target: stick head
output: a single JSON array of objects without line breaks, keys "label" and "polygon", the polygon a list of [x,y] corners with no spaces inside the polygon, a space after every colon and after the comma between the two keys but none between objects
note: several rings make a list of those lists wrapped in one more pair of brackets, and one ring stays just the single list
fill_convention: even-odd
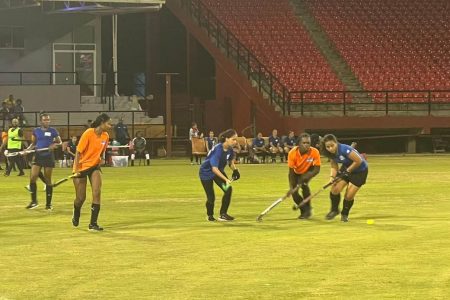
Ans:
[{"label": "stick head", "polygon": [[256,219],[257,222],[262,222],[263,215],[259,215]]}]

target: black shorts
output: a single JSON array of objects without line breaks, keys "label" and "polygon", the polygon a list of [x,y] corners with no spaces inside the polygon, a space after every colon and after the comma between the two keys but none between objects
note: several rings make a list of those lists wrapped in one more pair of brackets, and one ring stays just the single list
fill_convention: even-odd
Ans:
[{"label": "black shorts", "polygon": [[55,161],[53,153],[48,153],[45,155],[43,155],[39,153],[35,153],[34,159],[33,161],[33,165],[35,165],[46,168],[54,168],[55,166]]},{"label": "black shorts", "polygon": [[343,179],[347,182],[349,182],[358,187],[360,187],[366,183],[366,181],[368,174],[368,168],[367,170],[360,172],[354,172],[350,173],[348,179]]},{"label": "black shorts", "polygon": [[79,178],[84,178],[88,177],[90,179],[93,172],[97,170],[101,172],[100,164],[95,166],[90,168],[80,172],[79,171],[80,175],[76,177]]}]

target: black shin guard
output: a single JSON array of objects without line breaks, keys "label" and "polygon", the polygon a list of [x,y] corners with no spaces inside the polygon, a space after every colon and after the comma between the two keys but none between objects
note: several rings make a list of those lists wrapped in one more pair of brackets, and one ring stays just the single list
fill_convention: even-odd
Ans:
[{"label": "black shin guard", "polygon": [[46,185],[46,206],[51,206],[53,190],[53,186],[51,185]]},{"label": "black shin guard", "polygon": [[100,204],[92,204],[91,209],[91,219],[90,224],[92,225],[96,225],[100,209]]},{"label": "black shin guard", "polygon": [[354,200],[354,199],[349,200],[345,199],[344,200],[343,205],[343,209],[341,213],[348,216],[351,208],[353,206]]},{"label": "black shin guard", "polygon": [[341,198],[340,194],[335,195],[330,192],[331,207],[331,211],[339,211],[339,206]]},{"label": "black shin guard", "polygon": [[30,186],[31,198],[32,202],[36,203],[37,201],[37,186],[35,182],[34,183],[30,182]]}]

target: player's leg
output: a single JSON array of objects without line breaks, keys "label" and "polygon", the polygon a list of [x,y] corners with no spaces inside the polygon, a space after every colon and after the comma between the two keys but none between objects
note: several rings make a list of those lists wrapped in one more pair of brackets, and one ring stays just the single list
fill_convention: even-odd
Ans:
[{"label": "player's leg", "polygon": [[81,209],[86,198],[86,193],[87,179],[86,177],[82,177],[80,178],[74,178],[73,181],[75,189],[75,196],[74,205],[73,216],[72,220],[73,226],[77,227],[78,226],[81,212]]},{"label": "player's leg", "polygon": [[[312,207],[311,206],[311,201],[307,201],[301,208],[300,206],[301,214],[299,218],[300,219],[308,219],[312,216],[311,211]],[[303,199],[304,199],[308,198],[311,194],[310,188],[308,184],[301,184],[302,193]]]},{"label": "player's leg", "polygon": [[89,226],[89,230],[94,231],[101,231],[104,229],[103,228],[99,226],[97,222],[99,213],[100,211],[101,193],[102,181],[101,174],[100,170],[96,169],[92,173],[89,178],[90,180],[92,191],[92,195],[93,199],[91,209],[91,220]]},{"label": "player's leg", "polygon": [[328,220],[331,220],[335,218],[339,213],[339,206],[341,198],[340,192],[346,187],[348,183],[344,180],[341,180],[334,184],[333,185],[330,192],[330,197],[331,205],[330,212],[324,217]]},{"label": "player's leg", "polygon": [[207,220],[210,221],[217,221],[214,217],[214,209],[215,195],[213,185],[213,180],[201,180],[202,185],[205,191],[207,198],[206,204],[205,204],[207,212]]},{"label": "player's leg", "polygon": [[224,193],[222,199],[222,204],[220,210],[220,217],[217,219],[220,221],[231,221],[235,218],[227,214],[230,205],[232,192],[232,186],[228,186],[225,190],[224,187],[226,184],[226,182],[220,178],[216,176],[214,178],[214,182],[221,188]]},{"label": "player's leg", "polygon": [[348,216],[353,205],[355,196],[358,191],[366,182],[367,177],[368,173],[368,170],[365,171],[356,173],[351,173],[349,179],[349,184],[346,191],[344,198],[343,209],[341,213],[341,221],[346,222],[348,222]]},{"label": "player's leg", "polygon": [[[301,175],[297,174],[291,169],[289,171],[288,177],[290,189],[292,189],[296,187],[299,183],[300,181]],[[292,198],[294,202],[296,205],[293,206],[293,209],[297,209],[298,205],[303,201],[303,199],[300,195],[298,191],[292,194]]]},{"label": "player's leg", "polygon": [[37,188],[36,181],[38,177],[41,170],[41,166],[34,164],[31,169],[30,176],[30,182],[29,187],[30,185],[31,200],[30,204],[25,208],[29,209],[33,209],[37,207],[38,206],[37,197]]},{"label": "player's leg", "polygon": [[52,174],[53,168],[51,167],[44,167],[44,173],[46,188],[46,209],[48,210],[52,210],[52,196],[53,192],[52,179]]}]

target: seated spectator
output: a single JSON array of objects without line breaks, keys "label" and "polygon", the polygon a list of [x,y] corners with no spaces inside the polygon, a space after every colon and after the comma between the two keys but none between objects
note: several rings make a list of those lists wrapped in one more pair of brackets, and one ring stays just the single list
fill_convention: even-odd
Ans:
[{"label": "seated spectator", "polygon": [[250,156],[253,161],[257,161],[255,157],[256,156],[262,156],[263,160],[265,160],[265,157],[268,153],[267,146],[266,148],[265,141],[261,132],[260,131],[257,135],[257,137],[253,139]]},{"label": "seated spectator", "polygon": [[284,143],[284,155],[287,162],[287,157],[290,150],[296,146],[298,142],[297,139],[294,134],[294,131],[289,131],[289,133],[288,135],[285,139],[283,145]]},{"label": "seated spectator", "polygon": [[146,149],[146,140],[143,136],[142,132],[137,130],[135,138],[132,140],[131,145],[132,150],[133,148],[133,152],[131,155],[131,166],[134,166],[134,160],[137,158],[145,158],[148,167],[150,164],[150,156],[147,150]]},{"label": "seated spectator", "polygon": [[281,138],[277,136],[277,131],[275,128],[272,132],[272,134],[269,138],[269,150],[272,156],[272,162],[276,162],[276,158],[275,158],[277,153],[279,154],[281,162],[285,161],[284,160],[284,153],[281,142]]},{"label": "seated spectator", "polygon": [[214,136],[214,132],[212,131],[210,131],[209,134],[209,136],[205,138],[206,142],[206,144],[207,152],[208,152],[218,143],[218,139]]}]

